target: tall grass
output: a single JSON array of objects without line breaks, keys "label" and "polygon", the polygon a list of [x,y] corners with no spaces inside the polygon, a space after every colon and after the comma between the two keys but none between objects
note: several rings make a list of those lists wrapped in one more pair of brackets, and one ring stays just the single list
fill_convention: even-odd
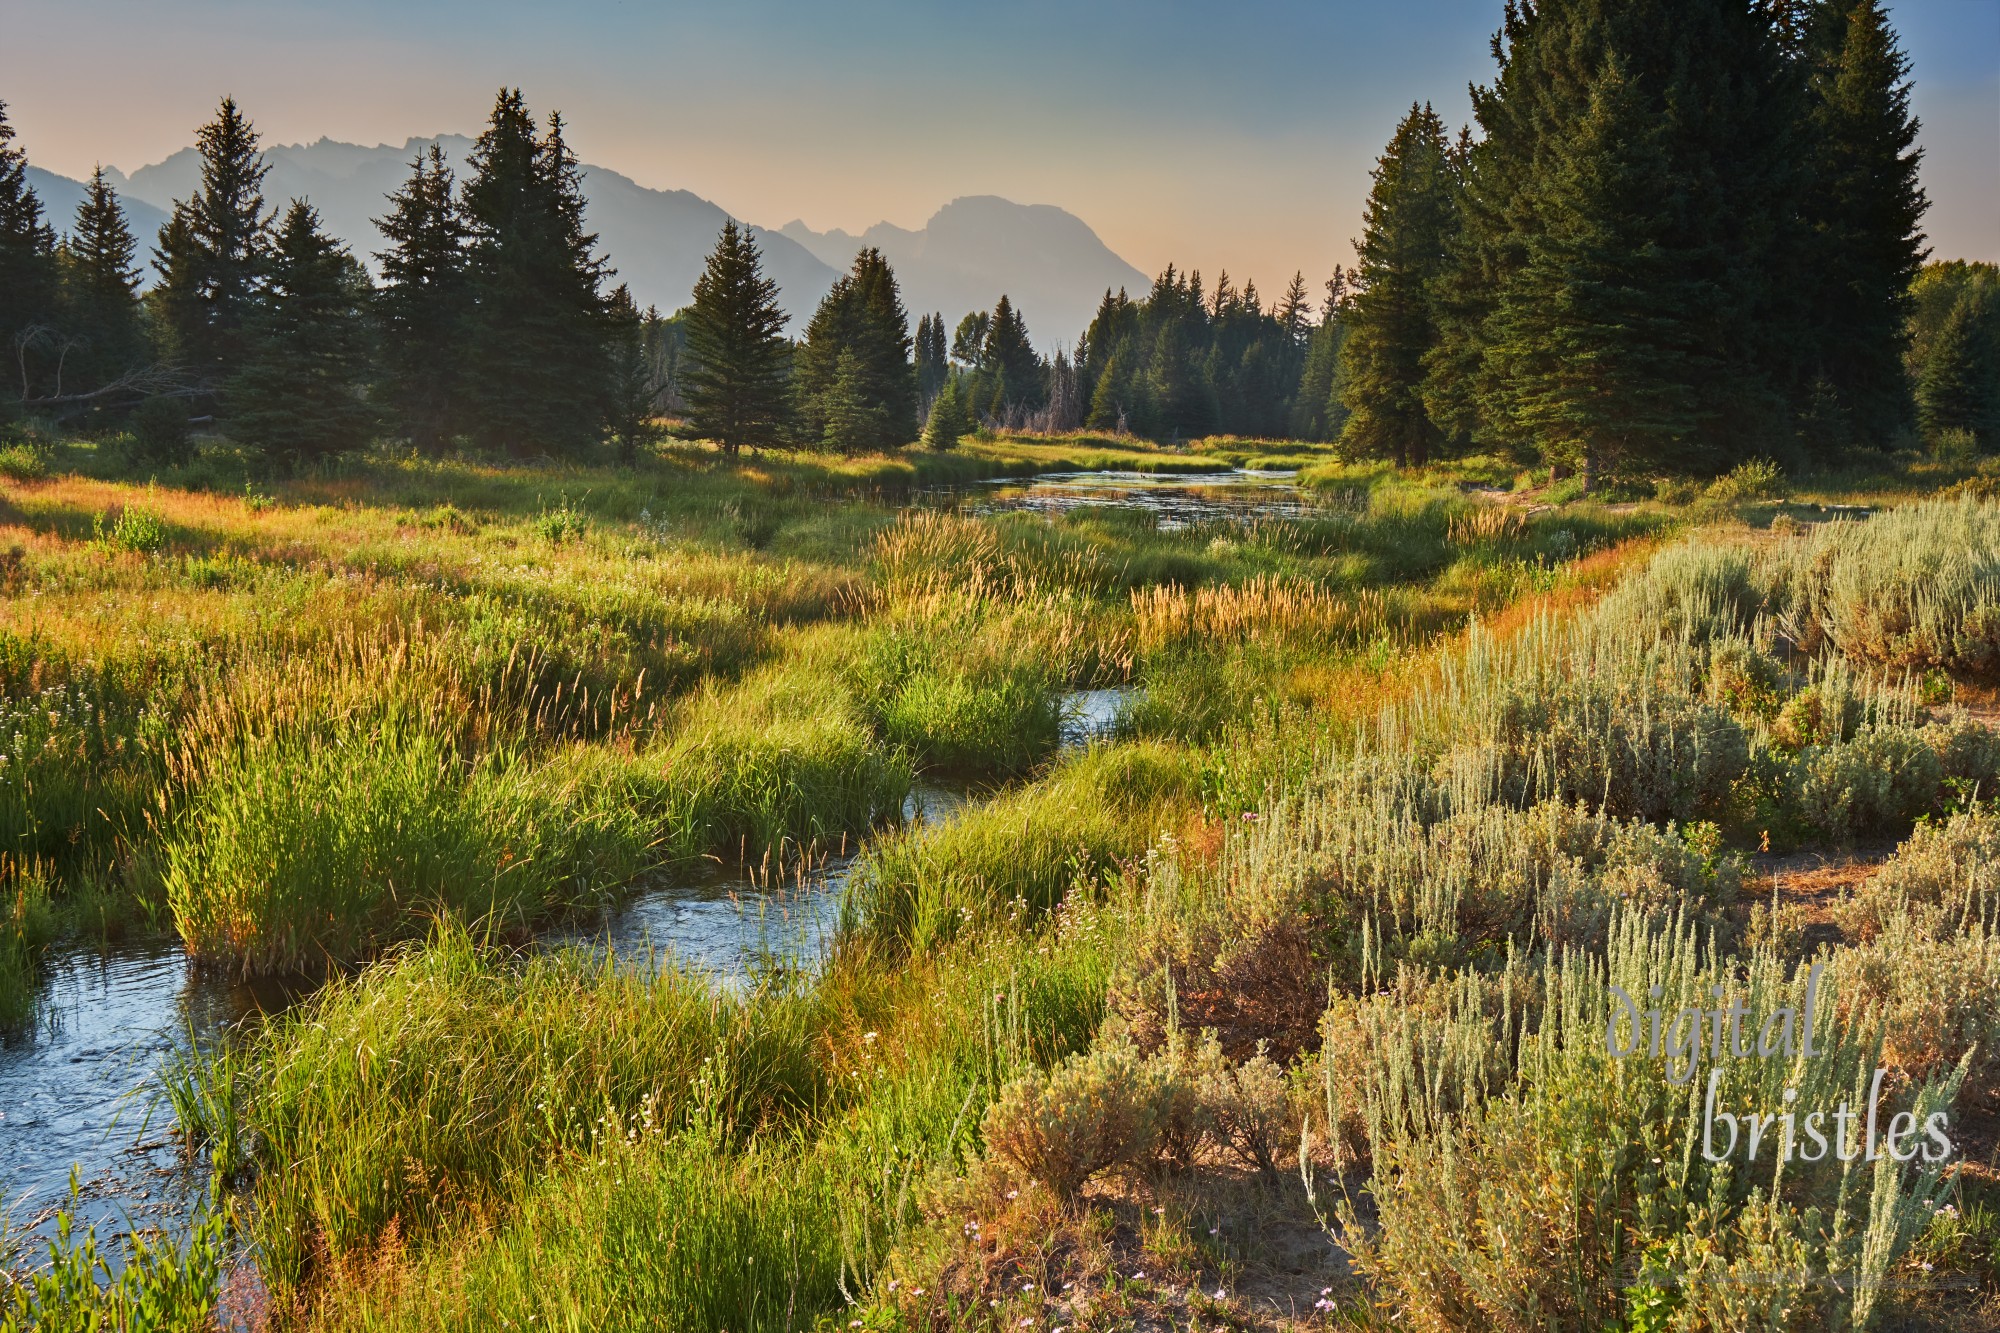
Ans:
[{"label": "tall grass", "polygon": [[868,851],[852,876],[843,909],[843,931],[852,939],[893,953],[933,951],[964,932],[977,933],[1005,921],[1025,928],[1046,916],[1070,891],[1088,891],[1135,862],[1161,831],[1177,823],[1196,794],[1196,772],[1186,751],[1150,742],[1083,752],[1043,782],[1005,795],[942,826],[923,826],[879,842]]}]

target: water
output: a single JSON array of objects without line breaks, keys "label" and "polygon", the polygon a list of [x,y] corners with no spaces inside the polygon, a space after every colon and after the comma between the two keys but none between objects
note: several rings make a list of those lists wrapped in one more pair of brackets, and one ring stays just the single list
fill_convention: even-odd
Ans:
[{"label": "water", "polygon": [[[575,924],[542,936],[544,946],[578,945],[609,950],[617,959],[656,965],[670,960],[694,967],[725,988],[739,988],[772,967],[812,969],[823,959],[837,932],[841,900],[863,842],[855,840],[826,854],[811,856],[786,868],[730,865],[709,859],[697,870],[664,877],[610,907],[594,921]],[[904,823],[941,823],[949,820],[978,794],[969,789],[919,783],[905,802]]]},{"label": "water", "polygon": [[1130,687],[1074,691],[1066,694],[1062,702],[1061,745],[1064,750],[1080,748],[1096,740],[1109,737],[1115,730],[1119,717],[1128,703],[1138,698],[1138,691]]},{"label": "water", "polygon": [[1028,479],[1000,479],[960,493],[974,513],[1021,511],[1058,515],[1092,507],[1148,511],[1156,516],[1160,531],[1178,531],[1201,521],[1312,517],[1324,511],[1297,487],[1294,472],[1237,469],[1193,474],[1158,474],[1116,471],[1041,474]]},{"label": "water", "polygon": [[278,983],[249,987],[194,968],[177,945],[163,944],[64,953],[48,965],[41,1009],[32,1030],[10,1034],[0,1044],[0,1192],[9,1218],[18,1226],[45,1222],[49,1211],[67,1201],[72,1168],[81,1181],[81,1222],[97,1222],[102,1234],[171,1225],[186,1217],[200,1183],[179,1167],[179,1152],[170,1139],[171,1115],[157,1100],[157,1071],[192,1040],[206,1044],[260,1014],[282,1008],[302,992]]}]

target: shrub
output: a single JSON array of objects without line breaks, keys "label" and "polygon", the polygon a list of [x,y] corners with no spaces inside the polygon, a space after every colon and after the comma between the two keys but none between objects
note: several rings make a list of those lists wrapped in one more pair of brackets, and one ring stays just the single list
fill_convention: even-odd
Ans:
[{"label": "shrub", "polygon": [[46,478],[49,471],[47,460],[41,451],[27,443],[16,443],[0,447],[0,476],[17,482],[36,481]]},{"label": "shrub", "polygon": [[1856,659],[1918,670],[1937,668],[1974,676],[2000,675],[2000,504],[1967,496],[1914,503],[1880,514],[1865,523],[1825,523],[1794,556],[1792,621],[1794,636],[1809,651],[1825,642]]},{"label": "shrub", "polygon": [[136,461],[164,466],[183,466],[192,460],[193,452],[186,400],[164,396],[156,396],[144,400],[134,411],[131,424],[131,448]]},{"label": "shrub", "polygon": [[157,551],[165,545],[167,538],[166,528],[159,516],[150,509],[136,504],[128,504],[109,515],[100,515],[96,521],[97,538],[110,545],[134,552],[149,553]]},{"label": "shrub", "polygon": [[1865,714],[1864,704],[1843,679],[1830,678],[1807,686],[1784,701],[1773,724],[1772,735],[1784,747],[1797,750],[1813,746],[1832,746],[1845,742],[1854,735]]},{"label": "shrub", "polygon": [[1724,504],[1770,500],[1780,498],[1785,479],[1782,471],[1774,462],[1759,459],[1745,461],[1711,483],[1705,492],[1708,497]]},{"label": "shrub", "polygon": [[1111,1042],[1071,1057],[1047,1075],[1034,1070],[1004,1087],[986,1113],[982,1129],[989,1153],[1047,1188],[1061,1201],[1072,1202],[1090,1179],[1114,1167],[1141,1164],[1151,1156],[1160,1132],[1163,1082],[1127,1042]]},{"label": "shrub", "polygon": [[581,540],[589,526],[588,516],[565,499],[557,508],[544,510],[536,516],[533,526],[537,534],[551,543],[559,544],[569,541]]},{"label": "shrub", "polygon": [[[1821,1110],[1830,1130],[1835,1106],[1865,1099],[1881,1047],[1869,1023],[1820,1021],[1814,1059],[1722,1059],[1711,1068],[1698,1042],[1679,1082],[1643,1048],[1620,1060],[1606,1046],[1618,1024],[1609,984],[1637,997],[1660,985],[1665,1012],[1712,1003],[1712,994],[1740,997],[1753,1015],[1802,1004],[1807,975],[1785,976],[1773,955],[1703,958],[1691,929],[1648,930],[1627,919],[1615,927],[1605,957],[1570,956],[1549,970],[1540,1025],[1516,1042],[1508,1030],[1492,1031],[1469,994],[1446,1029],[1470,1038],[1427,1073],[1413,1059],[1413,1041],[1383,1047],[1384,1060],[1357,1072],[1352,1085],[1371,1154],[1374,1218],[1365,1223],[1347,1196],[1338,1204],[1339,1238],[1409,1328],[1464,1333],[1550,1327],[1628,1327],[1634,1311],[1651,1307],[1677,1328],[1867,1327],[1886,1277],[1924,1225],[1945,1183],[1946,1161],[1802,1159],[1772,1143],[1753,1161],[1742,1143],[1715,1162],[1701,1148],[1709,1088],[1718,1108]],[[1880,1114],[1907,1109],[1919,1126],[1957,1095],[1958,1073],[1891,1094]],[[1479,1081],[1514,1049],[1520,1057],[1506,1095],[1482,1095]],[[1336,1096],[1326,1110],[1329,1124],[1343,1119]],[[1420,1038],[1428,1046],[1443,1035],[1433,1023]]]},{"label": "shrub", "polygon": [[1876,874],[1840,905],[1840,922],[1849,933],[1865,941],[1873,939],[1893,917],[1906,913],[1939,935],[1955,934],[1968,923],[1988,919],[2000,901],[2000,816],[1989,810],[1956,814],[1944,822],[1921,825]]},{"label": "shrub", "polygon": [[1899,834],[1936,805],[1943,773],[1939,758],[1920,732],[1906,727],[1868,726],[1846,743],[1810,747],[1801,757],[1798,802],[1804,820],[1835,845],[1845,846],[1860,838]]}]

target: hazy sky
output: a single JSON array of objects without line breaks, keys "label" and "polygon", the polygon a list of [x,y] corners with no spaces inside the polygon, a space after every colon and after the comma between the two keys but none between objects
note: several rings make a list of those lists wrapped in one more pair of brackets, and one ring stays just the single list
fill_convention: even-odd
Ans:
[{"label": "hazy sky", "polygon": [[[1268,295],[1297,267],[1316,279],[1349,254],[1371,162],[1409,102],[1429,99],[1453,123],[1468,117],[1467,82],[1488,78],[1501,0],[984,0],[732,0],[728,3],[476,0],[0,0],[0,91],[33,162],[78,177],[100,160],[129,171],[185,146],[223,92],[234,93],[268,141],[400,142],[413,135],[478,131],[497,85],[519,84],[536,111],[563,110],[580,156],[659,188],[687,188],[762,226],[802,217],[811,227],[858,230],[880,219],[915,227],[952,196],[984,192],[1071,209],[1143,271],[1173,262],[1255,278]],[[1892,9],[1914,67],[1935,253],[2000,261],[2000,0],[1903,0]]]}]

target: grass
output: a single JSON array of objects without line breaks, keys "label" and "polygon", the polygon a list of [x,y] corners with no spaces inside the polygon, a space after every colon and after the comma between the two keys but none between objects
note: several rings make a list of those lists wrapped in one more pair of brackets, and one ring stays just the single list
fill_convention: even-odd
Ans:
[{"label": "grass", "polygon": [[[1631,1145],[1685,1141],[1687,1091],[1653,1070],[1609,1080],[1589,1052],[1605,980],[1665,972],[1682,989],[1743,977],[1760,998],[1792,994],[1829,928],[1839,1056],[1802,1072],[1816,1097],[1870,1067],[1878,1028],[1897,1107],[1966,1107],[1990,1088],[1991,906],[1981,875],[2000,740],[1949,701],[1986,697],[1991,503],[1916,498],[1975,470],[1931,463],[1804,486],[1764,473],[1678,504],[1527,493],[1492,459],[1403,474],[1280,441],[1204,440],[1182,451],[1082,437],[973,439],[948,455],[723,457],[677,445],[630,468],[527,468],[369,456],[315,475],[247,485],[241,457],[214,445],[141,489],[85,446],[57,445],[43,477],[0,481],[0,667],[12,788],[0,795],[14,900],[0,989],[32,1004],[37,955],[91,903],[166,920],[196,955],[236,971],[327,970],[314,998],[173,1074],[174,1115],[196,1157],[234,1184],[275,1310],[297,1327],[443,1329],[508,1323],[721,1329],[1077,1322],[1080,1312],[1169,1308],[1214,1324],[1270,1320],[1235,1289],[1277,1253],[1242,1211],[1254,1196],[1328,1244],[1291,1169],[1302,1150],[1328,1223],[1361,1262],[1360,1286],[1315,1270],[1290,1308],[1367,1305],[1412,1327],[1525,1327],[1550,1310],[1597,1325],[1640,1318],[1621,1276],[1638,1263],[1667,1317],[1727,1323],[1669,1276],[1742,1274],[1765,1262],[1882,1278],[1913,1253],[1974,1245],[1928,1229],[1939,1178],[1879,1169],[1847,1180],[1656,1168]],[[864,839],[829,956],[722,989],[665,955],[646,968],[521,947],[545,924],[699,860],[807,862]],[[985,477],[1092,468],[1195,472],[1227,465],[1298,469],[1311,515],[1161,529],[1143,512],[972,515],[935,493]],[[1880,880],[1808,933],[1757,877],[1764,853],[1910,840]],[[1117,735],[1072,752],[1058,746],[1065,691],[1131,686]],[[923,779],[987,784],[953,820],[901,826],[904,801]],[[1062,1087],[1133,1114],[1132,1133],[1093,1153]],[[1903,502],[1869,523],[1810,524],[1809,495]],[[1770,1291],[1857,1326],[1889,1309],[1813,1289]],[[1118,1248],[1126,1231],[1192,1297],[1153,1292]],[[1769,1100],[1777,1072],[1734,1071],[1731,1097]],[[1079,1291],[1019,1293],[1028,1271],[1073,1274]]]}]

